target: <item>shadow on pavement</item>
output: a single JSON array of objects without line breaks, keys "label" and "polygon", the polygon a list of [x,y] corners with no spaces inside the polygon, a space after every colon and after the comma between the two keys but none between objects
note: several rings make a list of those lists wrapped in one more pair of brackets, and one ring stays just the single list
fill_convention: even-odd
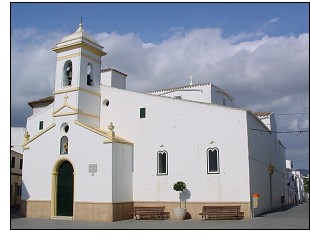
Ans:
[{"label": "shadow on pavement", "polygon": [[265,217],[267,215],[278,212],[283,212],[295,207],[299,205],[292,204],[291,205],[287,205],[280,208],[271,210],[263,213],[257,216],[254,217]]}]

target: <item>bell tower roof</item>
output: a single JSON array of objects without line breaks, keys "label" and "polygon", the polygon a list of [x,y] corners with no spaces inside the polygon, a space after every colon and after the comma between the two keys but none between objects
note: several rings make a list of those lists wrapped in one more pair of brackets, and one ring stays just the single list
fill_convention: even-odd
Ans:
[{"label": "bell tower roof", "polygon": [[79,25],[79,26],[75,32],[65,37],[59,42],[57,43],[55,48],[51,49],[54,51],[58,53],[83,45],[83,46],[93,50],[94,53],[101,56],[106,55],[106,53],[102,51],[103,48],[95,39],[85,32],[82,22]]},{"label": "bell tower roof", "polygon": [[83,25],[84,24],[80,23],[78,29],[72,34],[63,38],[59,43],[70,41],[78,39],[85,39],[89,41],[99,45],[99,43],[93,38],[86,33],[83,27]]}]

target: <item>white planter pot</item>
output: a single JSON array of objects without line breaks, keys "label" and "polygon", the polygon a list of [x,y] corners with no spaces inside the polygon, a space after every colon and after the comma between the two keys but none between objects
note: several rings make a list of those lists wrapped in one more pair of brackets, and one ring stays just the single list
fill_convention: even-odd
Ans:
[{"label": "white planter pot", "polygon": [[174,213],[177,220],[184,220],[187,212],[187,209],[185,208],[174,208]]}]

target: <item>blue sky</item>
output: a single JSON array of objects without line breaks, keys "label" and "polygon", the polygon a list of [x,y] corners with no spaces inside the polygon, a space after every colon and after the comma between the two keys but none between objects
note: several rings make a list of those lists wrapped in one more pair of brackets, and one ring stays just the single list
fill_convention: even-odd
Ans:
[{"label": "blue sky", "polygon": [[[259,29],[265,30],[268,35],[272,36],[276,36],[284,34],[297,34],[308,31],[309,27],[309,8],[307,3],[294,4],[288,3],[230,3],[128,3],[12,3],[11,7],[11,24],[12,29],[29,27],[39,29],[43,31],[52,31],[58,29],[69,32],[76,27],[80,20],[82,14],[85,27],[91,33],[95,33],[99,31],[114,32],[115,31],[120,34],[131,32],[138,34],[141,39],[146,42],[159,42],[166,38],[171,28],[180,27],[186,30],[209,27],[221,28],[224,37],[237,34],[241,32],[253,32]],[[272,19],[281,19],[281,21],[276,20],[275,26],[267,22]]]},{"label": "blue sky", "polygon": [[[275,113],[305,113],[307,114],[276,115],[278,131],[309,130],[309,3],[155,3],[11,3],[11,96],[11,126],[25,127],[27,117],[31,116],[31,109],[26,103],[52,95],[54,85],[55,53],[51,50],[60,39],[76,31],[82,14],[84,29],[102,45],[107,54],[102,60],[102,68],[111,67],[127,74],[127,89],[144,92],[165,88],[183,86],[189,83],[188,76],[194,74],[194,83],[212,83],[230,93],[235,99],[237,107],[249,109],[254,112],[263,111],[271,111]],[[296,167],[309,168],[309,133],[293,133],[291,134],[279,134],[279,138],[287,149],[287,159],[293,160]]]}]

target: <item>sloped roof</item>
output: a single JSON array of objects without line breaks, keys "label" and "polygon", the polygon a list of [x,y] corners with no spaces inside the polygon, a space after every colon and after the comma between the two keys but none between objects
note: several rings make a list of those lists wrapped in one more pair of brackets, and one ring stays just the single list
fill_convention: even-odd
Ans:
[{"label": "sloped roof", "polygon": [[152,91],[151,91],[147,93],[152,93],[161,92],[170,91],[181,90],[190,88],[202,86],[208,85],[211,83],[208,83],[204,84],[197,84],[189,85],[178,87],[163,89]]},{"label": "sloped roof", "polygon": [[51,96],[37,100],[29,102],[28,103],[29,106],[33,108],[37,105],[44,103],[48,104],[47,105],[54,102],[54,96]]},{"label": "sloped roof", "polygon": [[253,114],[257,117],[266,117],[272,114],[272,112],[254,112]]},{"label": "sloped roof", "polygon": [[99,45],[99,44],[95,39],[90,36],[84,31],[83,25],[84,24],[80,23],[78,29],[72,34],[63,38],[60,42],[60,43],[82,38],[86,39]]}]

